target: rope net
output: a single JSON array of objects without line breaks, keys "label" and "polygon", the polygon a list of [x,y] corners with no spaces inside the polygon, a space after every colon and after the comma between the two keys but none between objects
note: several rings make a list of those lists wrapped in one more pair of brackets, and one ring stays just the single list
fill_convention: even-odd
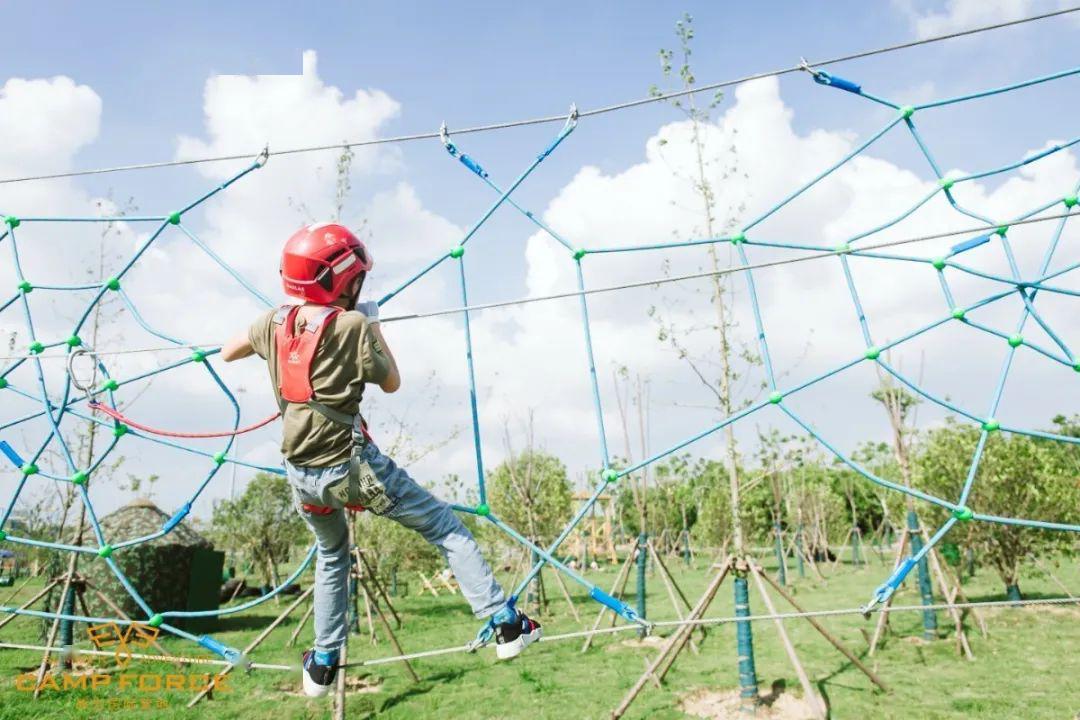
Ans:
[{"label": "rope net", "polygon": [[[936,109],[1078,75],[1080,67],[1010,85],[918,105],[900,105],[865,91],[861,85],[819,69],[803,67],[825,92],[836,89],[891,109],[893,118],[865,141],[729,236],[635,246],[591,247],[571,242],[510,196],[575,131],[579,117],[572,109],[562,128],[508,186],[499,186],[479,161],[461,151],[445,130],[441,136],[446,151],[496,196],[456,245],[433,259],[378,301],[382,307],[440,266],[456,265],[462,307],[454,311],[461,316],[478,498],[476,506],[453,506],[495,525],[511,539],[535,552],[539,559],[511,592],[515,600],[545,565],[551,565],[585,588],[591,597],[631,623],[649,624],[632,609],[556,558],[556,551],[593,507],[609,485],[745,418],[773,412],[795,423],[826,450],[870,483],[944,509],[950,514],[933,536],[875,589],[865,610],[887,601],[918,562],[958,523],[985,522],[1080,533],[1080,525],[986,514],[967,504],[989,436],[1000,431],[1076,445],[1080,438],[1025,428],[999,416],[999,408],[1017,353],[1034,353],[1070,370],[1080,372],[1080,359],[1035,306],[1043,294],[1069,299],[1080,294],[1061,285],[1060,278],[1080,267],[1080,260],[1069,258],[1063,268],[1051,270],[1067,223],[1076,211],[1079,182],[1016,217],[988,217],[966,207],[955,196],[957,186],[1017,170],[1079,144],[1079,137],[1010,164],[960,176],[945,177],[918,128],[917,118]],[[241,654],[207,635],[196,636],[171,624],[170,620],[239,613],[269,600],[295,581],[315,558],[314,544],[284,583],[247,603],[211,611],[186,611],[151,607],[120,569],[112,555],[173,532],[225,465],[240,465],[282,475],[282,468],[253,465],[232,454],[237,435],[273,421],[273,417],[243,426],[236,394],[213,367],[217,349],[195,345],[148,324],[126,291],[123,282],[142,257],[168,233],[179,233],[200,249],[260,303],[270,308],[273,303],[194,234],[183,218],[189,212],[265,165],[266,153],[179,211],[165,215],[138,217],[5,217],[1,240],[18,283],[15,294],[0,302],[0,313],[21,312],[29,346],[0,371],[0,390],[36,404],[33,413],[13,416],[8,402],[0,413],[0,432],[9,433],[29,423],[44,421],[45,436],[23,448],[0,440],[0,449],[21,475],[0,519],[0,541],[88,555],[96,562],[105,562],[145,615],[141,621],[196,643],[235,663]],[[576,278],[583,348],[583,371],[588,372],[601,462],[594,473],[594,490],[550,545],[539,547],[501,519],[487,499],[478,401],[465,264],[467,246],[483,225],[503,206],[511,207],[563,248]],[[743,276],[767,387],[768,396],[631,466],[615,467],[609,452],[594,352],[583,266],[613,254],[721,244],[731,247],[738,265],[723,271]],[[980,436],[958,496],[944,499],[878,475],[838,448],[788,403],[788,399],[825,380],[870,363],[920,397],[978,427]],[[773,263],[751,263],[756,252],[785,252],[785,263],[831,256],[841,267],[865,346],[864,352],[798,385],[785,386],[772,358],[755,282],[755,270]],[[772,241],[758,235],[760,225],[886,136],[897,134],[908,136],[933,173],[936,187],[906,210],[834,246]],[[145,442],[197,457],[207,470],[200,483],[157,533],[135,538],[107,538],[94,511],[86,484],[122,443]],[[19,258],[20,227],[29,223],[99,223],[144,221],[154,228],[110,279],[87,285],[35,285]],[[887,352],[952,322],[1000,340],[1004,362],[986,407],[973,410],[929,391],[888,362]],[[852,258],[918,265],[937,278],[943,298],[940,317],[891,341],[877,341],[862,307]],[[198,365],[233,409],[230,430],[184,433],[129,421],[120,409],[138,381]],[[37,540],[4,531],[26,485],[43,480],[75,485],[97,546],[82,546]],[[97,353],[81,335],[96,308],[114,296],[142,328],[187,356],[161,367],[128,376],[113,375],[109,352]],[[868,241],[910,217],[937,196],[979,228],[940,256],[898,255]],[[34,291],[83,291],[92,294],[68,334],[62,338],[39,338],[27,295]],[[1037,273],[1021,273],[1008,233],[1012,225],[1038,222],[1035,228],[1049,228],[1049,243]],[[88,467],[80,467],[70,439],[72,428],[90,423],[112,432],[107,445]],[[1023,302],[1012,332],[1003,332],[979,321],[978,311],[1008,298]],[[996,291],[965,305],[956,300],[949,279],[960,275],[977,277],[996,285]],[[996,248],[1008,260],[1008,274],[987,272],[962,261],[962,254],[983,246]],[[59,389],[47,385],[42,352],[53,348],[70,358]],[[78,356],[91,357],[102,383],[84,388],[73,370]],[[103,619],[0,606],[0,612],[96,623]],[[221,438],[214,451],[179,442],[187,438]],[[1042,343],[1023,333],[1030,322],[1038,325],[1049,340]],[[46,460],[58,456],[62,470]]]}]

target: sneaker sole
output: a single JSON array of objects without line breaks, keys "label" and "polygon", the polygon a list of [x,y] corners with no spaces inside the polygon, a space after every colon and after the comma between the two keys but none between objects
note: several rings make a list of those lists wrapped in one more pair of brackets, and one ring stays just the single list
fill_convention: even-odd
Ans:
[{"label": "sneaker sole", "polygon": [[328,695],[332,685],[320,685],[311,680],[305,670],[303,681],[303,689],[305,696],[313,698],[324,697]]},{"label": "sneaker sole", "polygon": [[496,655],[499,660],[506,660],[511,659],[521,654],[527,646],[538,640],[542,637],[542,627],[537,627],[535,630],[527,635],[521,635],[516,640],[506,643],[496,645]]}]

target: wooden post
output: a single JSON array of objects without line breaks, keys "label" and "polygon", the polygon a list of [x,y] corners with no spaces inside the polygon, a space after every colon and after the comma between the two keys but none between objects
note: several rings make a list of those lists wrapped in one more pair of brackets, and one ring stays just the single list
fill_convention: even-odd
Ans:
[{"label": "wooden post", "polygon": [[[877,686],[883,691],[889,692],[889,687],[873,672],[853,653],[819,623],[816,618],[807,616],[803,618],[855,666],[861,671]],[[757,571],[796,611],[801,613],[805,611],[784,588],[775,583],[760,567]]]},{"label": "wooden post", "polygon": [[313,614],[314,608],[314,603],[312,603],[305,612],[297,626],[291,635],[287,645],[289,647],[295,646],[299,636],[306,624]]},{"label": "wooden post", "polygon": [[[649,548],[653,555],[673,607],[680,621],[685,619],[680,601],[686,605],[686,610],[690,611],[692,607],[670,573],[666,565],[650,541]],[[699,649],[696,644],[691,638],[690,643],[692,652],[698,655]],[[706,634],[704,626],[697,626],[703,640]]]},{"label": "wooden post", "polygon": [[[406,655],[397,639],[389,622],[376,601],[373,598],[372,605],[376,615],[382,624],[390,641],[398,655]],[[414,683],[421,681],[418,676],[407,659],[401,660]],[[367,580],[363,577],[358,578],[369,596],[371,594],[366,585]]]},{"label": "wooden post", "polygon": [[[46,595],[60,583],[61,578],[57,578],[50,581],[44,588],[18,608],[18,610],[25,610],[33,605]],[[20,615],[16,613],[12,613],[0,620],[0,629]]]},{"label": "wooden post", "polygon": [[[789,660],[802,687],[806,702],[812,709],[816,717],[825,720],[827,712],[823,701],[814,690],[792,644],[782,620],[778,617],[773,619],[775,626]],[[751,563],[750,574],[755,581],[755,585],[769,613],[773,615],[778,615],[776,609],[764,583],[760,566]]]},{"label": "wooden post", "polygon": [[[51,626],[45,643],[47,648],[43,655],[38,670],[33,697],[35,700],[39,698],[43,682],[49,663],[49,659],[53,651],[57,633],[61,620],[57,616]],[[65,600],[71,588],[72,582],[76,567],[76,561],[79,553],[73,552],[69,563],[68,570],[63,579],[63,586],[57,608],[62,611]]]},{"label": "wooden post", "polygon": [[[612,718],[621,718],[648,682],[660,682],[689,638],[693,625],[680,625],[663,647],[660,652],[623,698],[618,707],[612,711]],[[688,620],[697,620],[704,614],[729,571],[732,562],[728,559],[724,561],[689,616]],[[662,671],[660,666],[670,658]]]},{"label": "wooden post", "polygon": [[[885,603],[884,607],[880,610],[875,629],[870,641],[868,652],[868,656],[873,656],[887,624],[889,611],[895,597],[895,591]],[[901,534],[900,541],[894,563],[894,571],[903,561],[904,554],[907,547],[909,532],[905,526]]]},{"label": "wooden post", "polygon": [[[312,595],[314,588],[313,586],[306,590],[292,603],[268,626],[250,643],[243,649],[242,654],[246,656],[262,643],[289,615],[296,608]],[[192,707],[204,698],[211,694],[215,685],[213,679],[195,696],[188,702],[187,707]],[[229,664],[216,674],[216,678],[220,678],[230,673],[235,668],[237,664]]]},{"label": "wooden post", "polygon": [[[425,588],[430,591],[433,596],[437,597],[439,596],[438,592],[429,580],[425,574],[418,570],[417,573],[420,577],[422,581]],[[421,594],[424,593],[422,589]]]},{"label": "wooden post", "polygon": [[[613,597],[620,598],[622,594],[629,577],[629,572],[636,554],[636,547],[628,555],[613,584],[611,594]],[[603,619],[604,615],[609,610],[606,608],[601,608],[591,629],[592,631],[596,631]],[[590,633],[584,640],[581,651],[583,653],[587,651],[591,645],[594,635]],[[612,617],[611,622],[613,626],[617,616],[612,610]]]},{"label": "wooden post", "polygon": [[389,598],[382,584],[379,580],[370,562],[368,561],[364,550],[358,548],[358,555],[372,586],[373,586],[380,597],[393,617],[397,628],[400,629],[402,624],[401,620]]},{"label": "wooden post", "polygon": [[581,623],[581,619],[574,602],[570,595],[567,587],[558,570],[552,570],[557,584],[572,613],[576,622],[580,624]]},{"label": "wooden post", "polygon": [[332,714],[333,720],[345,720],[346,715],[347,687],[347,678],[346,678],[348,658],[348,634],[346,634],[346,641],[341,647],[339,653],[339,670],[337,674]]},{"label": "wooden post", "polygon": [[[130,622],[131,619],[120,607],[92,583],[80,574],[79,579],[84,585],[94,593],[96,597],[108,606],[115,613],[121,618]],[[169,655],[165,648],[155,639],[150,642],[157,651],[162,655]],[[85,614],[89,617],[90,613],[84,609]],[[80,592],[80,599],[83,594]]]}]

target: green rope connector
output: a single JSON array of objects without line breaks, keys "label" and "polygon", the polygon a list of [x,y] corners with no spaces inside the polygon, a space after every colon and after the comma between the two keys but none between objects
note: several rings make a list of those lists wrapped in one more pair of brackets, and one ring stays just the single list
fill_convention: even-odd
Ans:
[{"label": "green rope connector", "polygon": [[39,469],[37,465],[33,463],[28,463],[23,465],[20,469],[23,475],[30,476],[38,473]]},{"label": "green rope connector", "polygon": [[744,233],[740,233],[735,236],[731,238],[731,243],[734,245],[738,245],[743,243],[746,241],[746,237]]},{"label": "green rope connector", "polygon": [[4,216],[4,222],[8,227],[13,229],[19,226],[21,222],[18,217],[12,216]]},{"label": "green rope connector", "polygon": [[9,385],[8,380],[4,377],[0,377],[0,389],[4,389]]},{"label": "green rope connector", "polygon": [[150,617],[146,624],[151,627],[158,628],[163,624],[164,620],[163,616],[159,613],[156,613]]},{"label": "green rope connector", "polygon": [[77,471],[70,479],[71,482],[76,485],[85,485],[88,480],[88,473],[84,471]]},{"label": "green rope connector", "polygon": [[1018,334],[1010,335],[1007,341],[1010,346],[1011,347],[1015,348],[1023,344],[1023,337]]},{"label": "green rope connector", "polygon": [[74,348],[82,345],[82,339],[77,335],[74,334],[69,337],[65,341],[68,346]]},{"label": "green rope connector", "polygon": [[783,395],[779,391],[775,391],[769,395],[769,402],[773,404],[778,404],[783,400]]},{"label": "green rope connector", "polygon": [[212,457],[213,461],[218,465],[225,463],[226,456],[225,452],[217,452]]},{"label": "green rope connector", "polygon": [[952,515],[954,518],[962,522],[966,522],[973,519],[973,511],[965,506],[953,510]]},{"label": "green rope connector", "polygon": [[866,350],[864,354],[864,358],[868,360],[876,360],[880,355],[880,349],[875,346],[872,346]]},{"label": "green rope connector", "polygon": [[483,503],[476,506],[475,511],[477,515],[486,517],[490,515],[490,508],[487,503]]},{"label": "green rope connector", "polygon": [[181,216],[180,212],[173,212],[168,216],[167,220],[169,224],[175,225],[179,225],[181,220]]},{"label": "green rope connector", "polygon": [[1,530],[0,531],[0,541],[1,541],[5,540],[7,536],[5,531]]},{"label": "green rope connector", "polygon": [[608,468],[603,471],[601,476],[604,482],[608,483],[612,483],[617,481],[619,476],[617,471],[612,468]]},{"label": "green rope connector", "polygon": [[18,285],[18,290],[25,294],[29,294],[35,288],[29,281],[23,280]]},{"label": "green rope connector", "polygon": [[108,391],[113,391],[117,390],[119,386],[118,382],[114,379],[109,378],[99,389],[98,392],[100,393]]},{"label": "green rope connector", "polygon": [[962,308],[957,308],[952,309],[951,314],[952,318],[959,320],[963,320],[966,315],[966,311]]},{"label": "green rope connector", "polygon": [[114,550],[113,546],[107,544],[98,549],[97,555],[102,558],[107,558],[111,556]]},{"label": "green rope connector", "polygon": [[941,178],[939,181],[939,185],[941,189],[945,190],[949,190],[955,185],[955,180],[950,178]]},{"label": "green rope connector", "polygon": [[1062,199],[1066,207],[1070,209],[1078,204],[1078,199],[1077,195],[1068,196]]},{"label": "green rope connector", "polygon": [[458,245],[450,250],[449,255],[451,258],[458,259],[464,255],[465,249],[463,245]]},{"label": "green rope connector", "polygon": [[128,427],[122,423],[118,423],[114,428],[113,432],[114,437],[119,438],[125,435],[128,431]]},{"label": "green rope connector", "polygon": [[850,244],[845,242],[839,245],[835,246],[834,251],[841,254],[846,253],[851,253],[851,248]]},{"label": "green rope connector", "polygon": [[1007,225],[997,227],[994,232],[1000,237],[1004,237],[1009,229]]},{"label": "green rope connector", "polygon": [[987,432],[992,432],[1000,430],[1000,422],[995,419],[989,419],[982,424],[982,429]]},{"label": "green rope connector", "polygon": [[940,271],[946,267],[946,259],[943,257],[937,257],[932,260],[932,264],[935,269]]},{"label": "green rope connector", "polygon": [[[1080,362],[1077,362],[1072,366],[1075,372],[1080,372]],[[0,388],[2,388],[6,385],[0,383]],[[1,381],[4,378],[0,378]]]},{"label": "green rope connector", "polygon": [[900,108],[899,111],[901,118],[906,119],[910,118],[914,114],[915,110],[914,106],[908,105]]},{"label": "green rope connector", "polygon": [[191,359],[193,362],[200,363],[204,362],[207,354],[203,351],[199,350],[195,350],[191,355]]},{"label": "green rope connector", "polygon": [[32,354],[39,354],[45,349],[43,343],[36,341],[31,343],[29,347],[29,352]]},{"label": "green rope connector", "polygon": [[586,255],[588,251],[583,248],[577,248],[573,253],[573,257],[575,261],[579,261]]},{"label": "green rope connector", "polygon": [[120,280],[116,277],[110,277],[105,283],[105,287],[110,290],[114,291],[118,291],[120,288]]}]

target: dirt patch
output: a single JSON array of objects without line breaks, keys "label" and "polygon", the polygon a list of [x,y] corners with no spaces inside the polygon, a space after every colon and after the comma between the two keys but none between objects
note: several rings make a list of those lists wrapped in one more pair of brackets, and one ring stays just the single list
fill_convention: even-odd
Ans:
[{"label": "dirt patch", "polygon": [[625,639],[616,645],[609,645],[608,650],[615,650],[620,648],[649,649],[655,649],[659,648],[666,642],[666,638],[653,635],[649,635],[643,638],[633,637]]},{"label": "dirt patch", "polygon": [[[374,675],[357,676],[349,675],[346,678],[346,691],[350,694],[367,694],[381,692],[382,681],[381,677]],[[287,695],[299,697],[306,697],[303,692],[299,676],[293,681],[280,683],[276,686],[277,690]]]},{"label": "dirt patch", "polygon": [[[716,691],[704,689],[695,692],[683,699],[678,708],[691,716],[716,720],[744,720],[749,716],[741,711],[741,700],[738,690],[724,691]],[[757,719],[776,720],[813,720],[816,716],[810,706],[803,700],[774,687],[773,693],[759,696],[761,703],[753,717]]]}]

